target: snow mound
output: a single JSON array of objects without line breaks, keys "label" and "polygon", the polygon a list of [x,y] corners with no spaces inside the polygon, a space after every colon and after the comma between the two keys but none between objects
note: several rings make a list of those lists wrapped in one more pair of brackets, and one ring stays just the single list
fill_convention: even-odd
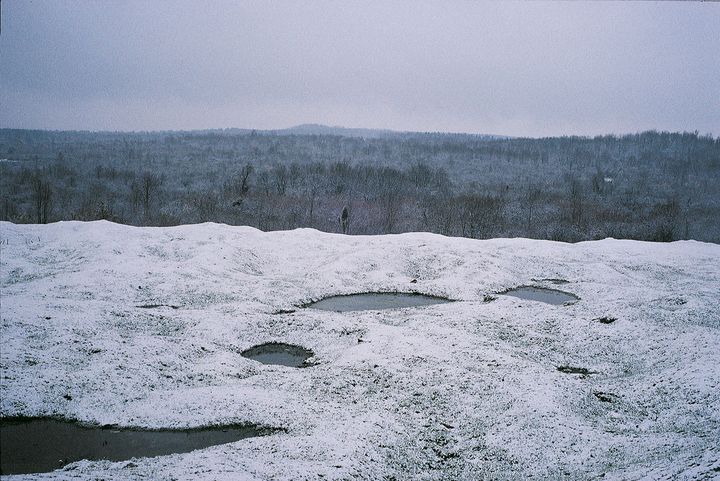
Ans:
[{"label": "snow mound", "polygon": [[[516,479],[532,477],[550,479],[720,478],[720,245],[688,241],[660,244],[609,239],[575,244],[520,239],[470,240],[422,233],[382,236],[343,236],[306,229],[266,233],[246,227],[206,224],[165,228],[137,228],[104,222],[65,222],[43,226],[0,223],[2,318],[0,416],[60,416],[93,423],[156,428],[252,423],[284,428],[286,432],[180,454],[122,462],[78,462],[56,472],[30,476],[34,479],[92,478],[131,479],[143,476],[156,479]],[[459,301],[416,308],[341,313],[296,307],[328,296],[363,292],[417,292]],[[295,344],[314,351],[313,366],[305,369],[260,364],[240,355],[246,348],[268,342]],[[556,279],[569,281],[561,287],[581,299],[572,305],[555,306],[496,294],[524,284],[552,288]],[[586,376],[557,370],[563,365],[586,369]]]}]

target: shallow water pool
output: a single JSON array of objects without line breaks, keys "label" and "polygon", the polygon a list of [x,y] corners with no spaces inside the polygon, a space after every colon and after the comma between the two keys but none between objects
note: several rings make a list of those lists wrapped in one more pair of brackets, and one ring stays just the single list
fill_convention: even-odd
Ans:
[{"label": "shallow water pool", "polygon": [[391,309],[413,307],[419,307],[437,304],[447,303],[452,301],[448,299],[420,294],[408,293],[363,293],[347,295],[332,296],[310,304],[306,306],[317,309],[340,312],[353,311]]},{"label": "shallow water pool", "polygon": [[561,305],[578,302],[579,298],[573,294],[558,290],[529,286],[525,286],[509,290],[501,294],[503,294],[527,300],[543,302],[554,305]]},{"label": "shallow water pool", "polygon": [[281,365],[292,367],[306,367],[306,360],[314,356],[313,352],[300,346],[282,343],[266,343],[249,348],[241,353],[242,356],[265,364]]},{"label": "shallow water pool", "polygon": [[0,420],[0,474],[21,474],[53,471],[73,462],[85,459],[120,461],[138,457],[149,457],[188,452],[216,445],[234,442],[245,438],[269,434],[275,430],[251,425],[245,426],[212,427],[182,430],[159,430],[121,429],[86,425],[62,420],[42,418],[8,418]]}]

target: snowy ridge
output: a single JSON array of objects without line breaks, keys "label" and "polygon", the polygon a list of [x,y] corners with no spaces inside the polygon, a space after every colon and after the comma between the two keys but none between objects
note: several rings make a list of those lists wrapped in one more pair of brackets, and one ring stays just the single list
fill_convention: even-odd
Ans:
[{"label": "snowy ridge", "polygon": [[[31,479],[95,478],[260,479],[516,479],[532,477],[551,479],[646,479],[720,479],[720,245],[688,241],[660,244],[609,239],[575,244],[519,239],[472,240],[421,233],[380,236],[345,236],[306,229],[265,233],[252,228],[207,224],[162,228],[135,228],[101,221],[30,225],[0,224],[2,310],[0,415],[56,415],[101,424],[153,427],[180,427],[249,422],[285,428],[287,432],[181,454],[123,462],[79,462],[52,473],[24,476]],[[453,299],[460,302],[409,309],[339,313],[294,307],[326,296],[371,291],[419,292]],[[262,365],[239,356],[243,349],[269,340],[297,344],[315,351],[315,367],[300,369]],[[485,296],[524,284],[554,287],[549,278],[570,281],[559,287],[581,298],[570,306],[554,306],[502,296],[488,303]],[[583,377],[559,372],[557,366],[583,367],[597,373]],[[602,315],[618,318],[608,325],[596,321]],[[149,304],[165,305],[153,309],[135,307]]]}]

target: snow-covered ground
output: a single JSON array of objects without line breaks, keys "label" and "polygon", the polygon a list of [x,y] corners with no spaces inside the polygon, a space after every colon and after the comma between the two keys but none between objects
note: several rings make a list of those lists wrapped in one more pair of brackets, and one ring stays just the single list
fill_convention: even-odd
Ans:
[{"label": "snow-covered ground", "polygon": [[[135,228],[104,222],[67,222],[43,226],[0,223],[2,317],[0,415],[60,416],[92,423],[150,427],[176,427],[249,422],[284,428],[288,431],[182,454],[122,462],[78,462],[62,470],[27,478],[183,479],[597,479],[720,479],[720,245],[687,241],[664,244],[611,240],[570,244],[521,239],[469,240],[421,233],[383,236],[344,236],[308,230],[266,233],[250,228],[208,224],[167,228]],[[292,307],[331,295],[369,291],[414,291],[451,298],[459,302],[397,310],[338,313]],[[269,340],[298,344],[314,350],[316,366],[304,369],[263,365],[240,356],[241,350]],[[571,306],[555,306],[504,296],[484,303],[484,296],[525,284],[561,288],[582,298]],[[557,371],[558,366],[584,367],[597,373],[584,377]],[[569,283],[558,287],[543,278],[565,278]],[[137,308],[144,304],[166,304],[180,307]],[[604,315],[618,318],[609,325],[596,320]]]}]

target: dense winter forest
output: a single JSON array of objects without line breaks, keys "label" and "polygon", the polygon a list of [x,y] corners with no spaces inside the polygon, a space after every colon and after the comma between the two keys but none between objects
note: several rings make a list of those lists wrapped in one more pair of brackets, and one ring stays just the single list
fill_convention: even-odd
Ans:
[{"label": "dense winter forest", "polygon": [[305,126],[283,131],[216,130],[212,131],[134,133],[33,131],[0,129],[0,219],[20,223],[105,219],[133,225],[163,226],[211,221],[270,230],[309,227],[339,233],[339,217],[344,205],[349,209],[349,234],[370,234],[421,231],[478,238],[518,236],[573,241],[610,237],[660,241],[691,239],[720,242],[720,139],[691,133],[647,132],[633,135],[593,137],[511,138],[457,134],[409,133]]}]

